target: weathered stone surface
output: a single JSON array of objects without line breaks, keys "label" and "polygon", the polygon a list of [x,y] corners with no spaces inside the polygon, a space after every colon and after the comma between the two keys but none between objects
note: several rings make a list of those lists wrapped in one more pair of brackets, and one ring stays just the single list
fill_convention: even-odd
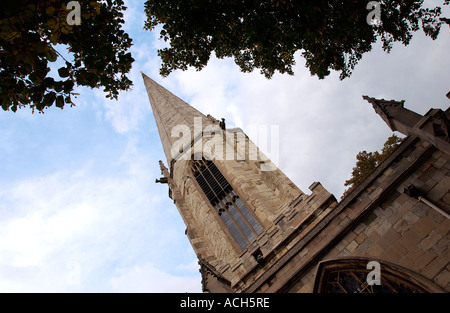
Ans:
[{"label": "weathered stone surface", "polygon": [[[411,197],[403,191],[412,184],[420,191],[421,195],[444,210],[450,210],[450,152],[448,140],[434,135],[433,125],[450,117],[450,113],[432,109],[424,117],[406,109],[403,102],[367,98],[390,127],[406,133],[409,137],[351,193],[339,203],[319,182],[311,183],[309,194],[303,192],[262,154],[258,154],[258,147],[239,129],[227,129],[216,119],[204,115],[144,75],[144,80],[170,170],[165,173],[172,197],[187,227],[186,233],[201,263],[204,289],[211,292],[225,291],[244,292],[311,292],[315,290],[317,269],[324,260],[374,260],[389,265],[397,271],[396,275],[419,283],[425,291],[450,291],[449,238],[450,220],[415,197]],[[191,160],[196,149],[207,151],[218,169],[263,227],[264,231],[245,249],[241,249],[234,240],[228,227],[203,192],[193,175]],[[193,135],[184,159],[173,159],[172,148],[178,137],[171,137],[172,128],[179,124],[185,124]],[[204,140],[194,125],[195,117],[205,126],[222,126],[215,132],[221,144],[211,147],[210,136]],[[223,147],[223,158],[217,157]]]}]

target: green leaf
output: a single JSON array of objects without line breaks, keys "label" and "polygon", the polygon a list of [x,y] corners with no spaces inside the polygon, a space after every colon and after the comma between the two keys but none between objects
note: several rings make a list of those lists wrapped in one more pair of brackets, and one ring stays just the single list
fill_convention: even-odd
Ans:
[{"label": "green leaf", "polygon": [[62,92],[63,88],[63,82],[59,81],[56,81],[54,84],[54,90],[58,92]]},{"label": "green leaf", "polygon": [[64,82],[64,93],[69,93],[73,90],[74,84],[74,82],[73,81],[69,79]]},{"label": "green leaf", "polygon": [[54,16],[53,15],[55,11],[55,7],[50,7],[52,6],[46,8],[46,14],[50,16]]},{"label": "green leaf", "polygon": [[55,62],[57,59],[57,54],[55,50],[51,47],[48,47],[50,48],[45,51],[45,55],[49,62]]},{"label": "green leaf", "polygon": [[65,25],[61,28],[61,32],[64,34],[69,34],[71,31],[72,30],[70,26],[66,25]]},{"label": "green leaf", "polygon": [[35,106],[37,110],[42,111],[44,110],[45,106],[46,106],[44,102],[38,102],[34,104],[36,105]]},{"label": "green leaf", "polygon": [[15,92],[17,93],[21,93],[25,88],[25,83],[21,80],[19,80],[16,85],[15,88]]},{"label": "green leaf", "polygon": [[[91,6],[87,3],[83,4],[84,21],[80,27],[69,27],[66,20],[68,12],[65,5],[68,1],[35,1],[3,0],[1,5],[0,24],[0,62],[1,66],[0,89],[0,106],[5,110],[15,109],[27,106],[36,110],[42,110],[56,102],[59,108],[64,106],[64,101],[69,101],[73,105],[70,98],[75,84],[93,87],[94,88],[107,87],[111,90],[105,94],[118,94],[120,90],[128,90],[132,84],[131,80],[122,80],[131,69],[132,59],[123,57],[131,47],[133,41],[123,29],[123,13],[125,8],[123,1],[93,1]],[[47,77],[51,70],[47,63],[63,59],[55,49],[56,45],[64,45],[67,49],[66,64],[61,63],[58,74]],[[110,79],[102,86],[98,73],[88,74],[88,70],[104,71]]]},{"label": "green leaf", "polygon": [[58,69],[59,76],[63,78],[67,77],[69,76],[69,72],[67,68],[66,67],[62,67]]},{"label": "green leaf", "polygon": [[57,95],[56,102],[56,106],[62,109],[64,106],[64,97],[60,95],[58,97]]},{"label": "green leaf", "polygon": [[46,77],[43,81],[43,83],[46,87],[50,87],[51,88],[55,82],[55,80],[51,77]]},{"label": "green leaf", "polygon": [[56,93],[52,91],[52,92],[45,94],[44,99],[44,101],[45,105],[49,107],[52,106],[52,105],[56,98]]}]

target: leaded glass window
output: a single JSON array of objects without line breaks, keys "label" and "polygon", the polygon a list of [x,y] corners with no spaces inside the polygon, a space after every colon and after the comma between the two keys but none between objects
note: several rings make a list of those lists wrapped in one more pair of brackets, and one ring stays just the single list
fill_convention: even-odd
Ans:
[{"label": "leaded glass window", "polygon": [[386,263],[380,261],[380,283],[371,285],[367,282],[367,278],[370,274],[371,270],[367,269],[367,265],[370,260],[364,258],[356,259],[340,259],[321,262],[318,269],[314,289],[315,292],[324,293],[422,293],[427,291],[423,285],[421,286],[417,280],[407,273],[403,273],[400,268],[395,267],[395,265]]},{"label": "leaded glass window", "polygon": [[195,178],[202,190],[212,205],[217,211],[220,217],[241,249],[245,249],[250,243],[254,242],[263,231],[263,227],[251,211],[240,198],[236,192],[231,186],[216,166],[211,160],[206,160],[202,159],[193,161],[193,170]]}]

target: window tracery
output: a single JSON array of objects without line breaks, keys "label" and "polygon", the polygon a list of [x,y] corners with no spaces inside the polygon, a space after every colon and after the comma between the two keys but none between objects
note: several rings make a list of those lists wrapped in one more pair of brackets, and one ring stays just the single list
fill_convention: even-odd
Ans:
[{"label": "window tracery", "polygon": [[195,179],[210,202],[215,209],[222,220],[241,249],[245,249],[250,244],[255,241],[264,230],[261,224],[232,187],[213,162],[210,160],[193,160],[193,171]]}]

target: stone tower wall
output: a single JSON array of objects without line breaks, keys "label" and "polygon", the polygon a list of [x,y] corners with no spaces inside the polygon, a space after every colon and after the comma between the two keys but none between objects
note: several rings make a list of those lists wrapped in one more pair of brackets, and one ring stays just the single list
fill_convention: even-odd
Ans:
[{"label": "stone tower wall", "polygon": [[[221,276],[230,281],[232,287],[246,284],[241,280],[252,272],[252,279],[263,273],[259,268],[255,274],[258,263],[255,258],[255,252],[260,251],[264,258],[268,256],[273,261],[288,250],[281,242],[285,241],[308,215],[328,201],[333,197],[318,183],[312,185],[313,194],[309,196],[305,194],[278,168],[261,152],[255,160],[253,152],[258,150],[255,144],[239,130],[234,129],[226,132],[218,131],[223,139],[223,157],[217,157],[214,162],[218,168],[260,222],[265,230],[254,243],[242,251],[237,245],[216,211],[211,205],[199,187],[191,171],[192,160],[180,160],[174,162],[171,174],[181,197],[174,200],[187,226],[187,235],[199,258],[205,260],[215,268]],[[234,159],[226,160],[226,152],[235,151]],[[205,136],[202,143],[204,147],[210,143]],[[211,150],[210,145],[202,151],[206,154]],[[192,154],[194,149],[184,151]],[[277,254],[273,254],[274,249],[278,249]],[[232,135],[237,132],[241,135]]]},{"label": "stone tower wall", "polygon": [[[279,287],[290,292],[313,292],[319,262],[349,258],[363,257],[368,260],[385,261],[405,269],[412,280],[417,280],[429,285],[430,289],[450,291],[450,253],[448,248],[450,240],[450,220],[424,203],[406,194],[403,189],[412,184],[421,190],[426,198],[444,210],[450,212],[450,159],[447,154],[435,149],[426,142],[409,138],[407,142],[402,145],[387,162],[381,165],[385,167],[372,175],[372,180],[363,185],[340,204],[343,208],[318,235],[302,248],[298,254],[290,260],[291,268],[296,267],[297,271],[303,266],[303,270],[289,273],[289,265],[277,275],[297,276],[297,282],[291,284],[288,289],[282,286],[283,279],[278,279]],[[261,286],[260,291],[270,291],[274,286]]]}]

